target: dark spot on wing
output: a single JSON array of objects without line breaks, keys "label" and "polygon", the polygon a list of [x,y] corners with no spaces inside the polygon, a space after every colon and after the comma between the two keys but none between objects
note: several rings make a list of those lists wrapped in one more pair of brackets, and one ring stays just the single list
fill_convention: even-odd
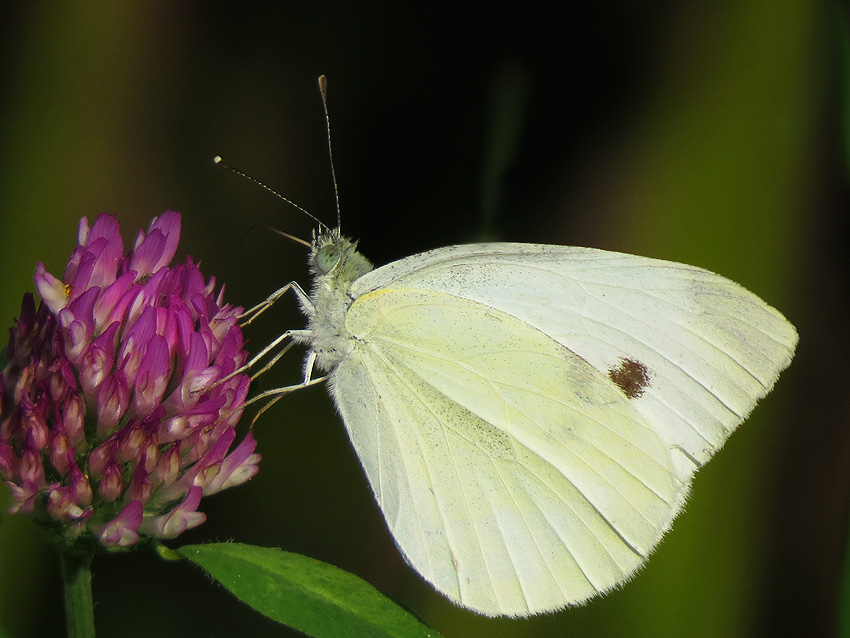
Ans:
[{"label": "dark spot on wing", "polygon": [[608,373],[609,378],[618,386],[629,399],[636,399],[643,395],[644,390],[650,383],[650,377],[647,367],[641,362],[631,359],[627,359],[621,358],[619,366],[610,369]]}]

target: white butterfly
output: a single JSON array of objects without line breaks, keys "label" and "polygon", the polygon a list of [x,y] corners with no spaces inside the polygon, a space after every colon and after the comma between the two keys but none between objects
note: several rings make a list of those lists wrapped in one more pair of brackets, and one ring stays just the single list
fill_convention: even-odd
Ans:
[{"label": "white butterfly", "polygon": [[734,282],[694,266],[586,248],[505,243],[451,246],[412,256],[375,269],[338,230],[323,229],[314,237],[310,262],[315,281],[309,296],[294,282],[277,292],[296,291],[308,320],[308,329],[289,331],[279,338],[309,345],[304,383],[264,394],[279,395],[322,380],[312,376],[314,366],[326,373],[329,387],[392,535],[408,563],[449,600],[484,615],[526,616],[580,603],[627,580],[644,563],[683,506],[693,476],[771,388],[794,354],[797,331],[780,313]]}]

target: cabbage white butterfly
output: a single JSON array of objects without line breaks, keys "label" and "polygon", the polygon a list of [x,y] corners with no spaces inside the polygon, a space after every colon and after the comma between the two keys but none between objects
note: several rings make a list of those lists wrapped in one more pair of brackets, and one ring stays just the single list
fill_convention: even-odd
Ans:
[{"label": "cabbage white butterfly", "polygon": [[509,243],[456,245],[414,255],[375,269],[337,229],[322,229],[313,238],[310,263],[314,283],[309,295],[292,283],[306,315],[309,327],[287,332],[280,338],[305,343],[309,349],[304,383],[266,393],[278,395],[322,380],[311,377],[314,366],[321,370],[394,539],[408,563],[445,596],[460,605],[485,615],[526,616],[580,603],[627,580],[643,564],[681,510],[693,476],[772,387],[793,356],[798,334],[781,314],[741,286],[712,272],[683,264],[587,248]]},{"label": "cabbage white butterfly", "polygon": [[406,561],[442,594],[459,605],[488,616],[527,616],[579,604],[626,581],[642,566],[682,508],[693,477],[773,386],[794,355],[798,333],[782,314],[733,281],[695,266],[588,248],[510,243],[455,245],[417,254],[374,269],[351,240],[320,223],[310,245],[311,292],[292,281],[246,315],[254,318],[289,289],[296,293],[307,320],[307,329],[287,331],[254,358],[252,364],[286,341],[266,369],[297,342],[308,346],[303,382],[254,397],[276,397],[325,380],[389,528]]}]

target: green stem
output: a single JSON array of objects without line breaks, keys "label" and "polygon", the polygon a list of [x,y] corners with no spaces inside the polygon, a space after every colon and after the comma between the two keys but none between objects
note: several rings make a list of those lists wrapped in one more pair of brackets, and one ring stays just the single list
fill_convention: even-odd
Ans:
[{"label": "green stem", "polygon": [[91,563],[93,555],[93,551],[78,553],[63,551],[60,554],[65,603],[67,634],[68,638],[94,638],[95,634],[93,602],[91,583]]}]

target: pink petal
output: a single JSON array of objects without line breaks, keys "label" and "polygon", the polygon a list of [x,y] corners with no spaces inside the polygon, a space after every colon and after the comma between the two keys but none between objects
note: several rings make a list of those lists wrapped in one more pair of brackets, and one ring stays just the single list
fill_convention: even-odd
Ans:
[{"label": "pink petal", "polygon": [[168,346],[165,338],[160,335],[154,335],[148,343],[146,351],[138,371],[135,386],[134,406],[138,415],[147,415],[161,402],[170,378],[170,362]]},{"label": "pink petal", "polygon": [[99,536],[101,543],[108,546],[121,547],[131,546],[137,542],[139,537],[137,531],[143,519],[143,507],[141,503],[137,501],[131,501],[114,520],[107,524],[101,531]]},{"label": "pink petal", "polygon": [[151,224],[149,232],[159,230],[166,238],[166,243],[161,258],[154,271],[158,270],[158,268],[169,264],[175,255],[181,233],[181,216],[179,212],[173,211],[167,211],[160,216],[154,218]]},{"label": "pink petal", "polygon": [[206,515],[196,510],[201,498],[203,490],[196,486],[190,488],[184,500],[170,512],[158,517],[144,521],[142,527],[144,532],[153,534],[161,538],[174,538],[185,531],[201,524],[206,520]]},{"label": "pink petal", "polygon": [[137,272],[139,276],[143,276],[157,272],[159,270],[158,265],[166,245],[166,238],[160,231],[155,231],[147,236],[135,250],[129,264],[130,269]]},{"label": "pink petal", "polygon": [[223,460],[219,473],[207,486],[204,491],[205,495],[213,494],[224,489],[238,485],[248,481],[259,471],[258,465],[262,455],[253,453],[257,443],[250,430],[239,445]]},{"label": "pink petal", "polygon": [[90,229],[87,217],[81,217],[78,227],[78,246],[85,246],[88,240]]},{"label": "pink petal", "polygon": [[123,321],[126,310],[129,304],[136,295],[127,293],[132,289],[136,273],[130,272],[121,276],[106,288],[95,303],[93,311],[94,318],[98,331],[102,331],[104,326],[107,326],[116,321]]},{"label": "pink petal", "polygon": [[37,264],[34,278],[36,287],[42,300],[50,309],[55,314],[57,313],[67,305],[69,300],[64,283],[46,271],[44,264],[40,260]]}]

